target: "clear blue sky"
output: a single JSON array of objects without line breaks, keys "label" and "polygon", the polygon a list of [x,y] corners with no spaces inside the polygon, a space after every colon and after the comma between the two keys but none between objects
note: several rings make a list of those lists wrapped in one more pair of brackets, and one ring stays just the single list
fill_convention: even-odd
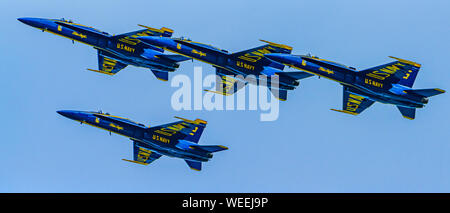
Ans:
[{"label": "clear blue sky", "polygon": [[[292,45],[296,54],[309,53],[359,68],[366,68],[388,62],[390,55],[419,62],[423,65],[415,84],[415,88],[440,88],[449,90],[450,26],[450,1],[297,1],[146,1],[17,1],[7,0],[0,15],[1,81],[2,113],[0,153],[0,192],[450,192],[450,100],[448,94],[433,97],[427,107],[418,110],[416,120],[412,121],[403,118],[394,106],[377,103],[357,117],[331,111],[330,108],[340,108],[342,103],[342,87],[336,83],[325,79],[310,78],[303,81],[280,106],[280,118],[275,122],[259,122],[259,112],[173,111],[170,104],[170,97],[177,88],[171,88],[169,83],[156,80],[152,73],[143,68],[129,67],[112,77],[86,71],[86,68],[97,68],[96,51],[90,47],[29,27],[15,20],[19,17],[65,18],[115,34],[136,30],[139,23],[158,28],[164,26],[175,29],[175,36],[186,36],[233,52],[261,45],[260,39]],[[119,160],[132,157],[132,142],[126,138],[68,120],[55,112],[62,109],[102,110],[147,124],[156,125],[173,121],[175,115],[193,119],[197,117],[208,120],[208,126],[201,139],[200,144],[221,144],[230,147],[229,151],[220,152],[198,172],[190,170],[182,160],[164,157],[148,166],[135,165]],[[184,62],[177,73],[191,75],[194,65],[201,65],[207,74],[215,72],[211,66],[198,62]]]}]

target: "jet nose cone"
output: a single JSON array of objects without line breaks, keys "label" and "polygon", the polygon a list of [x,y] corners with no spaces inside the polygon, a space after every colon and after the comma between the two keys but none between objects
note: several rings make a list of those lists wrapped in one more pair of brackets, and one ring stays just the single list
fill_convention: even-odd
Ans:
[{"label": "jet nose cone", "polygon": [[31,18],[18,18],[17,20],[25,24],[27,24],[31,21],[29,19]]},{"label": "jet nose cone", "polygon": [[57,111],[57,113],[65,117],[76,120],[77,118],[77,114],[79,114],[75,111],[69,110],[59,110],[61,111]]},{"label": "jet nose cone", "polygon": [[21,18],[18,18],[19,21],[23,23],[33,27],[42,28],[43,23],[43,19],[37,18],[30,18],[25,17]]},{"label": "jet nose cone", "polygon": [[18,18],[17,20],[23,23],[28,25],[33,26],[33,24],[36,22],[36,18],[28,18],[22,17],[24,18]]}]

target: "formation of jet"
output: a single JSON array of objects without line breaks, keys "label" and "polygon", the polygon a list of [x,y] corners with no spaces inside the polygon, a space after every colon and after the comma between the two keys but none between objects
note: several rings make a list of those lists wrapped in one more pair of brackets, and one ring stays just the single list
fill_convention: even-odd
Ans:
[{"label": "formation of jet", "polygon": [[145,125],[132,121],[128,119],[100,112],[90,112],[67,110],[56,111],[65,117],[99,128],[130,138],[133,142],[133,160],[122,159],[126,161],[143,165],[147,165],[158,159],[163,155],[180,158],[184,159],[190,168],[199,172],[202,167],[201,163],[209,160],[213,157],[212,153],[229,149],[227,147],[219,145],[198,145],[199,140],[207,123],[206,121],[199,119],[193,120],[195,121],[177,117],[180,121],[153,127],[146,127]]},{"label": "formation of jet", "polygon": [[[173,38],[153,36],[144,36],[136,38],[145,43],[159,47],[165,50],[204,62],[210,64],[216,68],[216,75],[221,76],[221,82],[216,83],[217,91],[209,91],[225,95],[230,95],[242,88],[248,83],[257,84],[264,82],[273,93],[276,98],[283,101],[287,99],[287,90],[294,90],[299,84],[298,80],[311,75],[303,72],[283,72],[284,65],[267,59],[263,54],[276,53],[291,53],[292,47],[262,40],[260,40],[268,44],[254,48],[235,53],[228,53],[228,51],[217,48],[210,45],[192,41],[188,39],[180,38]],[[273,86],[271,82],[271,76],[276,76],[278,79],[278,85]],[[245,78],[250,75],[255,78]]]},{"label": "formation of jet", "polygon": [[274,54],[266,54],[265,57],[290,67],[298,69],[307,73],[324,77],[338,82],[343,85],[343,105],[342,110],[332,109],[336,111],[355,115],[359,114],[372,105],[375,101],[383,103],[396,105],[403,116],[408,119],[414,119],[416,108],[421,108],[428,103],[428,97],[444,93],[445,91],[437,88],[429,89],[412,89],[415,80],[421,65],[415,62],[402,59],[390,56],[396,61],[363,70],[357,71],[353,68],[335,62],[305,55]]},{"label": "formation of jet", "polygon": [[[315,75],[336,81],[343,85],[343,105],[341,110],[331,109],[336,111],[355,115],[359,114],[376,102],[395,105],[406,119],[414,119],[416,108],[423,108],[428,102],[428,97],[444,93],[443,89],[412,89],[415,80],[421,65],[415,62],[393,57],[396,61],[360,71],[335,62],[308,55],[291,55],[292,47],[262,40],[265,44],[258,47],[234,53],[205,44],[182,38],[171,38],[173,30],[166,28],[157,29],[141,25],[144,29],[118,35],[112,35],[94,28],[63,19],[19,18],[18,20],[35,28],[92,46],[98,51],[98,69],[87,69],[92,71],[110,75],[115,74],[129,65],[149,68],[159,80],[168,81],[168,73],[177,70],[180,62],[195,59],[213,65],[221,81],[216,83],[216,91],[207,91],[225,95],[232,95],[248,83],[267,86],[279,100],[287,100],[287,91],[295,89],[301,80]],[[184,159],[190,168],[200,172],[203,163],[214,157],[212,153],[229,149],[220,145],[197,145],[207,122],[201,119],[191,120],[177,117],[180,121],[153,127],[149,127],[131,120],[106,113],[63,110],[57,112],[68,118],[130,138],[133,142],[133,160],[122,160],[144,165],[148,165],[163,155]],[[283,71],[285,66],[296,68],[301,71],[289,72]],[[277,77],[278,83],[274,85],[271,77]],[[172,55],[163,53],[166,51],[176,53]]]},{"label": "formation of jet", "polygon": [[173,30],[166,28],[157,29],[141,25],[145,29],[118,35],[111,35],[107,33],[88,26],[79,24],[63,19],[24,18],[19,18],[18,20],[28,25],[39,29],[43,31],[52,33],[76,41],[92,46],[98,51],[98,69],[88,69],[88,70],[105,74],[113,75],[123,69],[128,65],[149,68],[159,80],[168,81],[168,72],[174,72],[179,66],[178,62],[184,61],[190,59],[179,55],[171,55],[165,54],[163,49],[143,43],[136,38],[140,36],[152,36],[171,37]]}]

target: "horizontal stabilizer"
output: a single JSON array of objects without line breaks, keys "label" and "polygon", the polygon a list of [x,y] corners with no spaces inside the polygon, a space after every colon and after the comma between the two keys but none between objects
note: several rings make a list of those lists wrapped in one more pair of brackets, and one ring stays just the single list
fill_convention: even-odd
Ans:
[{"label": "horizontal stabilizer", "polygon": [[164,72],[160,71],[151,70],[158,80],[167,81],[168,81],[168,72]]},{"label": "horizontal stabilizer", "polygon": [[201,169],[202,165],[201,162],[192,161],[188,160],[185,160],[189,167],[192,169],[197,171],[201,171]]},{"label": "horizontal stabilizer", "polygon": [[429,97],[437,95],[444,93],[445,93],[445,90],[440,89],[436,88],[432,89],[425,89],[409,90],[405,90],[405,92],[415,94],[426,97]]},{"label": "horizontal stabilizer", "polygon": [[221,151],[226,150],[229,148],[221,145],[197,145],[193,147],[209,152],[217,152]]},{"label": "horizontal stabilizer", "polygon": [[398,106],[397,107],[405,119],[406,118],[412,120],[415,118],[415,113],[416,109],[414,108],[409,108]]},{"label": "horizontal stabilizer", "polygon": [[300,71],[301,72],[281,72],[275,73],[281,77],[287,77],[297,80],[307,78],[315,75],[309,73]]},{"label": "horizontal stabilizer", "polygon": [[181,55],[157,55],[157,57],[169,60],[175,62],[180,62],[192,59]]},{"label": "horizontal stabilizer", "polygon": [[216,67],[216,75],[220,76],[221,78],[219,83],[216,79],[216,83],[216,91],[208,90],[204,90],[208,92],[209,92],[223,95],[228,96],[233,94],[244,87],[247,83],[247,82],[238,77],[229,76],[230,72],[226,70],[218,67]]},{"label": "horizontal stabilizer", "polygon": [[342,110],[332,109],[331,110],[335,111],[349,114],[353,115],[357,115],[361,113],[366,109],[370,107],[374,102],[373,100],[368,99],[356,94],[350,93],[349,88],[345,86],[343,88],[343,99]]},{"label": "horizontal stabilizer", "polygon": [[160,158],[162,156],[161,155],[146,148],[142,146],[144,146],[145,145],[140,142],[136,141],[133,140],[133,160],[121,159],[128,162],[130,162],[135,163],[143,165],[147,165]]},{"label": "horizontal stabilizer", "polygon": [[270,88],[270,90],[274,96],[276,98],[281,101],[286,101],[287,99],[287,90],[281,90],[273,88]]},{"label": "horizontal stabilizer", "polygon": [[125,64],[112,58],[108,57],[109,56],[107,52],[103,51],[104,50],[97,49],[98,51],[98,70],[92,69],[87,69],[90,71],[96,72],[109,75],[114,75],[118,72],[128,66]]}]

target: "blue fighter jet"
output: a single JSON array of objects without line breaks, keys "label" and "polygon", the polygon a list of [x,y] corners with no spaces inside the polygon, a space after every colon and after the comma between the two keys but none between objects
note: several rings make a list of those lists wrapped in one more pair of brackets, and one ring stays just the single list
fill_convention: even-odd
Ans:
[{"label": "blue fighter jet", "polygon": [[133,142],[134,154],[133,160],[122,159],[126,161],[143,165],[147,165],[158,159],[163,155],[180,158],[184,159],[190,168],[199,172],[202,166],[201,162],[205,162],[209,160],[213,157],[212,153],[229,149],[227,147],[219,145],[197,145],[203,131],[206,126],[207,122],[201,119],[191,120],[177,117],[180,121],[153,127],[146,127],[145,125],[132,121],[128,119],[100,112],[90,112],[67,110],[56,111],[65,117],[99,128],[130,138]]},{"label": "blue fighter jet", "polygon": [[372,105],[375,101],[383,103],[396,105],[403,117],[411,120],[415,118],[415,114],[416,108],[421,108],[428,103],[428,97],[444,93],[445,91],[437,88],[431,89],[412,89],[415,80],[421,65],[415,62],[410,61],[390,56],[396,61],[359,71],[352,67],[348,67],[338,63],[308,55],[272,54],[267,54],[266,57],[272,60],[308,73],[324,77],[343,84],[343,106],[342,110],[333,109],[331,110],[355,115],[359,114]]},{"label": "blue fighter jet", "polygon": [[163,53],[163,49],[143,43],[136,38],[140,36],[152,36],[171,37],[173,30],[166,28],[157,29],[141,25],[145,29],[118,35],[111,35],[107,33],[88,26],[79,24],[63,19],[24,18],[17,19],[26,24],[39,29],[44,32],[48,32],[80,42],[94,47],[98,52],[98,69],[89,69],[87,70],[106,74],[113,75],[123,69],[128,65],[149,68],[159,80],[168,81],[168,72],[174,72],[179,66],[178,62],[190,59],[179,55],[168,55]]},{"label": "blue fighter jet", "polygon": [[[283,72],[284,65],[264,58],[264,54],[273,53],[291,53],[292,47],[286,45],[260,40],[268,44],[235,53],[228,53],[228,51],[217,48],[210,45],[192,41],[184,38],[172,38],[152,36],[137,37],[137,38],[144,42],[161,48],[168,51],[201,61],[210,64],[216,68],[216,75],[220,76],[221,82],[216,83],[217,91],[205,91],[213,92],[224,95],[230,95],[242,88],[248,83],[256,84],[257,85],[263,83],[271,90],[276,98],[285,101],[287,98],[287,90],[294,90],[299,84],[298,80],[312,75],[302,72]],[[271,79],[272,75],[278,78],[278,85],[272,86]],[[248,75],[255,78],[247,78]]]}]

